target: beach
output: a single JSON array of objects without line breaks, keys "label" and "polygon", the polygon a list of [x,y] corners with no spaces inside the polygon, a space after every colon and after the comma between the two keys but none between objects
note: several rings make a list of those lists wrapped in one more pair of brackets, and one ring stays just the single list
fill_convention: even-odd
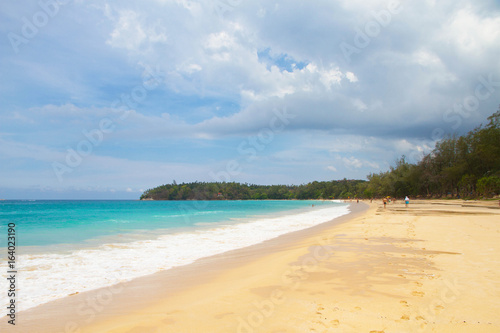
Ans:
[{"label": "beach", "polygon": [[6,316],[0,326],[1,331],[26,332],[269,332],[499,332],[500,326],[497,311],[500,306],[500,210],[497,202],[442,201],[414,201],[406,208],[403,201],[388,204],[384,210],[382,201],[351,203],[352,213],[311,228],[290,233],[262,243],[197,260],[193,263],[112,286],[70,296],[19,313],[15,329],[6,324]]}]

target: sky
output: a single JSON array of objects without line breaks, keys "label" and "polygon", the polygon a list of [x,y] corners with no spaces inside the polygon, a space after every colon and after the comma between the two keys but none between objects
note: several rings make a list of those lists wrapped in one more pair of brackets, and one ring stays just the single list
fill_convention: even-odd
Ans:
[{"label": "sky", "polygon": [[138,199],[143,191],[162,184],[201,181],[232,181],[257,184],[294,184],[341,179],[366,179],[367,174],[387,171],[403,154],[409,162],[418,162],[440,139],[454,134],[463,135],[486,121],[500,106],[500,0],[433,0],[411,1],[354,0],[280,1],[258,0],[158,0],[130,1],[31,0],[1,2],[0,12],[0,199]]}]

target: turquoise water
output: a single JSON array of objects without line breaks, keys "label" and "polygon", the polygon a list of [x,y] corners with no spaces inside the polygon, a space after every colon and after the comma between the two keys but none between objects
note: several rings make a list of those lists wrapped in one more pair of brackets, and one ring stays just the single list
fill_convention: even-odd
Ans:
[{"label": "turquoise water", "polygon": [[[16,268],[18,272],[18,288],[23,291],[17,302],[21,311],[76,293],[104,287],[194,262],[198,259],[257,244],[284,234],[312,227],[349,213],[348,205],[341,203],[314,201],[0,201],[0,244],[6,255],[7,227],[9,223],[16,223]],[[0,293],[0,306],[6,307],[8,303],[7,293]],[[8,267],[6,256],[0,256],[0,267]],[[0,277],[6,279],[5,270]]]},{"label": "turquoise water", "polygon": [[[201,224],[206,225],[213,223],[259,215],[264,215],[308,207],[314,204],[324,205],[324,202],[298,201],[45,201],[0,201],[0,235],[6,235],[7,224],[12,222],[16,224],[18,246],[38,246],[81,243],[104,236],[161,229],[196,228]],[[6,246],[6,237],[0,237],[0,246]]]}]

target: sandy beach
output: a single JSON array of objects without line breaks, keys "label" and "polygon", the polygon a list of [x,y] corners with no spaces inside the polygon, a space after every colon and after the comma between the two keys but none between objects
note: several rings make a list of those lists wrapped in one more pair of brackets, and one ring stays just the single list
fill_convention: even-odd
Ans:
[{"label": "sandy beach", "polygon": [[382,202],[352,204],[352,214],[307,230],[291,233],[261,244],[200,260],[195,263],[111,287],[71,296],[18,314],[18,323],[14,330],[3,317],[0,330],[8,332],[111,332],[115,333],[164,332],[459,332],[500,332],[498,310],[500,306],[500,210],[497,202],[444,201],[412,201],[407,209],[402,201],[383,208]]}]

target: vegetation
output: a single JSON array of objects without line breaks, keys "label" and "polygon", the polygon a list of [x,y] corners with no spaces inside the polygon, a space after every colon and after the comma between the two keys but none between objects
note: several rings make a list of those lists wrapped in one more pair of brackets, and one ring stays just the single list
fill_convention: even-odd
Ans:
[{"label": "vegetation", "polygon": [[425,197],[460,197],[464,198],[489,197],[500,193],[500,110],[488,117],[489,123],[485,126],[481,126],[463,136],[446,138],[437,143],[435,149],[416,164],[407,163],[404,156],[389,171],[376,174],[372,174],[368,176],[369,181],[365,192],[365,196],[388,196],[401,197],[407,195]]},{"label": "vegetation", "polygon": [[346,198],[352,198],[356,196],[360,196],[364,188],[365,180],[345,180],[322,182],[314,182],[304,185],[293,186],[281,185],[269,185],[271,186],[259,185],[243,184],[232,182],[200,182],[177,184],[175,183],[161,186],[145,191],[140,199],[169,200],[246,200],[251,199],[255,200],[268,199],[323,199]]},{"label": "vegetation", "polygon": [[435,149],[416,164],[409,164],[403,155],[389,171],[367,175],[368,181],[343,179],[334,181],[314,182],[302,185],[270,185],[270,186],[220,182],[200,182],[164,185],[145,191],[140,199],[169,200],[209,200],[312,199],[326,199],[369,198],[390,196],[402,198],[407,195],[415,197],[460,197],[464,198],[481,197],[490,197],[500,193],[500,110],[489,117],[487,126],[481,126],[463,136],[446,138],[437,143]]}]

